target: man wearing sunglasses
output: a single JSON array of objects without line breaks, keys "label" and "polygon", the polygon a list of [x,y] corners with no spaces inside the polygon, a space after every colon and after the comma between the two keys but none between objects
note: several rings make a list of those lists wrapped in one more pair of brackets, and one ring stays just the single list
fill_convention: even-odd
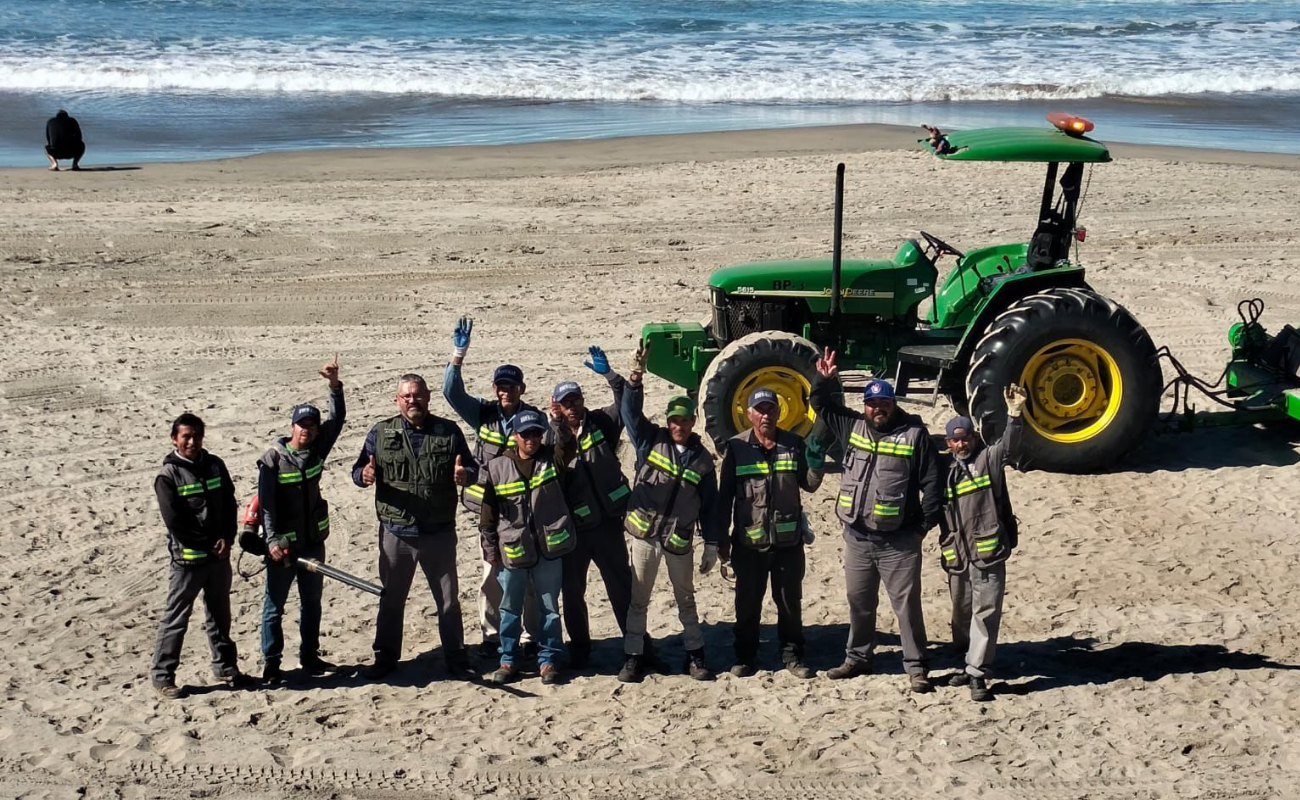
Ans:
[{"label": "man wearing sunglasses", "polygon": [[282,678],[281,661],[284,645],[282,618],[291,586],[296,580],[301,607],[299,622],[299,664],[308,674],[323,674],[336,668],[319,656],[319,641],[323,576],[298,570],[286,556],[307,557],[325,561],[325,540],[330,535],[328,505],[321,495],[320,480],[325,461],[338,438],[346,417],[343,388],[336,356],[318,372],[329,382],[329,418],[322,422],[321,411],[312,404],[300,404],[291,411],[291,435],[279,439],[259,460],[258,493],[262,518],[262,532],[268,552],[261,636],[264,681],[277,682]]},{"label": "man wearing sunglasses", "polygon": [[952,460],[947,473],[944,516],[941,524],[940,563],[948,574],[952,608],[951,626],[954,646],[965,651],[965,669],[948,680],[951,686],[969,685],[972,701],[987,701],[993,698],[988,678],[994,659],[1005,591],[1005,563],[1017,541],[1017,528],[1006,487],[1003,468],[1015,464],[1019,456],[1022,433],[1021,413],[1027,396],[1022,388],[1012,384],[1004,392],[1008,420],[1002,437],[993,445],[985,447],[970,417],[958,416],[947,422],[945,437]]}]

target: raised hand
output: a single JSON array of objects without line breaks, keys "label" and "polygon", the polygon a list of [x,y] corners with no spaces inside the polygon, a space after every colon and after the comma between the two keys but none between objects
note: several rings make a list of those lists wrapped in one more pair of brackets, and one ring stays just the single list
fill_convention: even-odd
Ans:
[{"label": "raised hand", "polygon": [[836,353],[828,347],[824,351],[823,355],[817,360],[816,365],[817,372],[822,376],[826,378],[832,378],[836,376],[838,372],[838,367],[836,363]]},{"label": "raised hand", "polygon": [[361,478],[363,486],[371,486],[377,481],[378,471],[375,456],[373,454],[362,471]]},{"label": "raised hand", "polygon": [[469,472],[467,468],[463,466],[461,456],[457,455],[455,459],[453,478],[455,484],[462,487],[468,485],[469,481]]},{"label": "raised hand", "polygon": [[328,380],[331,388],[334,389],[341,387],[341,383],[339,379],[339,372],[338,355],[335,353],[332,360],[323,365],[318,374]]},{"label": "raised hand", "polygon": [[648,343],[639,343],[637,348],[632,357],[631,376],[635,381],[639,381],[641,376],[645,372],[648,352]]},{"label": "raised hand", "polygon": [[591,361],[585,361],[583,365],[600,375],[605,375],[609,373],[611,368],[607,357],[602,348],[593,344],[588,350],[591,357]]},{"label": "raised hand", "polygon": [[1015,384],[1006,387],[1004,393],[1004,398],[1007,408],[1007,415],[1010,417],[1018,417],[1022,413],[1023,407],[1027,399],[1027,394],[1023,388]]},{"label": "raised hand", "polygon": [[473,325],[473,320],[463,315],[459,320],[456,327],[453,332],[453,357],[461,359],[465,357],[470,344]]}]

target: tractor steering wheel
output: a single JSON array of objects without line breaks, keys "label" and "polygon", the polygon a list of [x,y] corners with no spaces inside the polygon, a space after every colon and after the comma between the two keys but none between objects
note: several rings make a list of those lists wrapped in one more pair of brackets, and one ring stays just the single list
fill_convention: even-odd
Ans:
[{"label": "tractor steering wheel", "polygon": [[935,259],[939,258],[946,254],[950,254],[958,258],[962,258],[965,254],[945,242],[937,237],[927,232],[922,230],[920,234],[930,246],[934,247],[936,252]]}]

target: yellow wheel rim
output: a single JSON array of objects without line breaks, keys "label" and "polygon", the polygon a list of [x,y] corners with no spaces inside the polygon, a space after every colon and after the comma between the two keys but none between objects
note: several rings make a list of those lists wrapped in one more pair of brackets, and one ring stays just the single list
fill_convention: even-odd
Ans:
[{"label": "yellow wheel rim", "polygon": [[1043,347],[1029,359],[1022,372],[1020,382],[1027,390],[1029,397],[1026,418],[1033,429],[1048,440],[1065,443],[1078,443],[1099,435],[1115,417],[1121,405],[1123,394],[1123,381],[1116,361],[1106,350],[1093,342],[1077,339],[1062,339]]},{"label": "yellow wheel rim", "polygon": [[811,430],[815,416],[807,400],[811,387],[809,381],[797,371],[781,366],[762,367],[747,375],[733,393],[730,404],[733,427],[741,432],[751,426],[748,417],[748,399],[751,392],[759,388],[771,389],[777,394],[780,408],[779,427],[799,435],[805,435]]}]

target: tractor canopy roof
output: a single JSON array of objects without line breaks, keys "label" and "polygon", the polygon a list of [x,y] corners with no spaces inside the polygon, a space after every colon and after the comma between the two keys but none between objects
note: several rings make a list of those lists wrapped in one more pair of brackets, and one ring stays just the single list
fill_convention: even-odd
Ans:
[{"label": "tractor canopy roof", "polygon": [[951,151],[942,154],[937,151],[932,139],[919,140],[930,152],[945,160],[997,161],[1004,162],[1110,162],[1111,158],[1107,146],[1086,136],[1069,134],[1055,128],[1001,127],[958,131],[944,135]]}]

